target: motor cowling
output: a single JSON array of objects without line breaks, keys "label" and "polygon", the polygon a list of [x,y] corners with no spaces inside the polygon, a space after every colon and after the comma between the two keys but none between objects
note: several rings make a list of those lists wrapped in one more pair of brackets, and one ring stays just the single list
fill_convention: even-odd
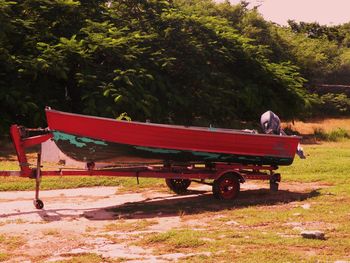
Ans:
[{"label": "motor cowling", "polygon": [[281,127],[281,123],[279,118],[276,114],[271,111],[267,111],[261,115],[261,117],[260,121],[263,132],[267,134],[272,134],[281,135],[282,132]]}]

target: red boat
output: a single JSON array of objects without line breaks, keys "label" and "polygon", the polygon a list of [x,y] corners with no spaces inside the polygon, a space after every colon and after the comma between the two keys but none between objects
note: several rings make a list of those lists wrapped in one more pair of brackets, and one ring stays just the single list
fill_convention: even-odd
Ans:
[{"label": "red boat", "polygon": [[[165,178],[167,186],[176,193],[184,193],[190,185],[192,181],[212,185],[212,190],[215,197],[226,200],[236,198],[240,190],[240,183],[244,183],[246,179],[263,180],[269,180],[271,191],[277,191],[281,178],[280,174],[275,172],[279,165],[290,165],[293,161],[296,152],[303,157],[301,149],[297,146],[301,137],[293,136],[279,136],[285,134],[280,128],[280,122],[278,116],[269,111],[262,115],[261,122],[262,127],[265,132],[275,134],[258,134],[246,131],[210,128],[189,127],[122,121],[104,118],[69,113],[53,110],[47,107],[46,112],[48,124],[48,129],[29,129],[15,124],[11,126],[10,132],[19,163],[20,171],[0,171],[0,176],[18,176],[36,179],[36,187],[34,203],[36,208],[43,209],[44,203],[39,198],[40,181],[42,176],[111,176],[134,177],[138,179],[142,177]],[[59,148],[69,156],[77,160],[86,162],[86,168],[80,169],[62,167],[56,170],[50,170],[43,168],[40,151],[35,166],[29,163],[26,153],[27,148],[44,143],[50,139],[54,140]],[[94,164],[99,161],[110,161],[114,166],[98,168]],[[130,163],[133,165],[115,165],[119,163]],[[135,162],[142,165],[135,166]]]},{"label": "red boat", "polygon": [[191,127],[125,121],[68,113],[47,108],[46,112],[48,127],[53,136],[54,141],[61,150],[70,157],[79,161],[90,162],[108,161],[115,163],[138,163],[142,164],[153,163],[233,163],[267,165],[290,165],[293,161],[300,138],[296,136],[282,136],[270,134],[260,134],[245,131],[213,128]]}]

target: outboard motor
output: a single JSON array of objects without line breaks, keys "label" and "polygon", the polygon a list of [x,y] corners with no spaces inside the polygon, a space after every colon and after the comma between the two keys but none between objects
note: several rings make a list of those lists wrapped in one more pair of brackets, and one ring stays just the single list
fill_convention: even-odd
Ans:
[{"label": "outboard motor", "polygon": [[[263,128],[264,133],[269,134],[282,135],[286,135],[286,134],[280,126],[280,120],[278,116],[271,111],[268,111],[261,115],[261,121],[260,119],[262,130]],[[296,153],[301,159],[305,159],[306,158],[304,154],[303,149],[299,143],[297,147]]]},{"label": "outboard motor", "polygon": [[271,111],[267,111],[261,115],[261,121],[260,119],[262,130],[263,128],[264,133],[269,134],[281,135],[285,135],[284,131],[281,129],[280,124],[280,120],[278,116]]}]

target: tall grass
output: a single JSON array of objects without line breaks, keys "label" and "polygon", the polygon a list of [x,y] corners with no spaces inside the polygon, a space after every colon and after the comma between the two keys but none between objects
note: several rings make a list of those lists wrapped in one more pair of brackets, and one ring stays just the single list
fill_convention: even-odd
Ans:
[{"label": "tall grass", "polygon": [[322,128],[314,128],[314,135],[316,139],[324,141],[328,141],[335,142],[340,141],[346,139],[350,139],[350,134],[347,130],[342,128],[338,128],[329,132],[327,132]]}]

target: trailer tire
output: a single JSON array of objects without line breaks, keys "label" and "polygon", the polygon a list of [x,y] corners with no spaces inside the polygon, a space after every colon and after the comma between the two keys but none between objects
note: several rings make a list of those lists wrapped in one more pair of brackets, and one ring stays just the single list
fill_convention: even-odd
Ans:
[{"label": "trailer tire", "polygon": [[44,205],[43,201],[39,199],[35,199],[33,202],[36,209],[43,209]]},{"label": "trailer tire", "polygon": [[238,195],[240,190],[240,184],[239,175],[232,173],[226,173],[218,178],[218,179],[214,180],[213,185],[213,193],[214,197],[220,200],[231,200],[236,199]]},{"label": "trailer tire", "polygon": [[166,184],[169,188],[170,189],[174,192],[178,194],[182,194],[186,193],[187,190],[191,183],[191,180],[187,179],[165,179],[166,183]]}]

